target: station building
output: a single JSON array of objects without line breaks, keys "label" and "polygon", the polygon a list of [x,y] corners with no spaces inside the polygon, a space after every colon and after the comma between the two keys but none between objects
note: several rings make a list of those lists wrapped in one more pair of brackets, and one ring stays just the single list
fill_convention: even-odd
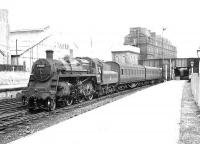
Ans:
[{"label": "station building", "polygon": [[119,46],[114,48],[116,49],[112,51],[112,61],[114,61],[121,64],[130,64],[136,65],[140,64],[138,63],[140,56],[140,52],[139,48],[131,46],[125,45],[123,46]]},{"label": "station building", "polygon": [[14,65],[25,65],[27,71],[30,71],[33,63],[38,58],[40,54],[40,50],[42,50],[42,42],[39,41],[43,40],[46,36],[46,31],[48,31],[49,27],[43,27],[45,28],[27,29],[11,30],[10,33],[9,41],[11,49],[10,48],[11,54],[11,64]]},{"label": "station building", "polygon": [[50,27],[46,26],[42,28],[27,29],[23,29],[10,31],[10,44],[12,49],[11,50],[11,64],[14,65],[22,65],[26,66],[26,71],[31,71],[32,66],[35,61],[40,58],[45,58],[46,56],[45,50],[53,50],[54,52],[54,58],[56,59],[60,59],[64,57],[66,55],[73,56],[73,49],[68,39],[66,38],[63,39],[64,36],[57,35],[56,33],[52,33]]},{"label": "station building", "polygon": [[125,51],[112,51],[112,60],[118,63],[125,64],[131,64],[138,65],[139,53],[133,51],[127,50],[123,50]]},{"label": "station building", "polygon": [[162,37],[163,36],[158,35],[154,32],[152,32],[149,30],[145,28],[137,27],[133,28],[130,28],[130,32],[129,34],[125,36],[124,43],[126,45],[136,46],[140,48],[140,58],[141,60],[152,59],[171,58],[177,58],[177,50],[175,46],[167,39]]}]

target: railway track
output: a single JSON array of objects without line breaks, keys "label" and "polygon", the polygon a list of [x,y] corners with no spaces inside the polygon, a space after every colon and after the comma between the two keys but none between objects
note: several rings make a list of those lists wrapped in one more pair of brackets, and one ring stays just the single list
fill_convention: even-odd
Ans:
[{"label": "railway track", "polygon": [[25,108],[25,106],[22,106],[22,104],[19,100],[15,99],[9,99],[5,100],[1,100],[0,103],[0,115],[4,114],[5,113],[9,113],[21,110]]},{"label": "railway track", "polygon": [[[146,86],[140,87],[123,91],[117,93],[111,94],[101,97],[94,99],[90,101],[85,101],[81,103],[78,103],[74,105],[66,107],[59,108],[52,112],[47,112],[45,111],[33,114],[34,113],[27,112],[27,110],[23,110],[17,111],[11,113],[5,114],[0,116],[0,133],[5,133],[10,132],[6,130],[9,128],[13,128],[10,130],[14,130],[19,125],[27,125],[27,123],[30,123],[34,121],[35,120],[39,120],[40,118],[44,118],[53,116],[58,115],[60,114],[74,111],[80,108],[83,108],[96,103],[103,101],[107,99],[111,99],[122,95],[130,94],[148,87],[150,87],[150,85],[148,85]],[[108,103],[109,103],[109,101],[105,103],[104,104],[104,105]]]},{"label": "railway track", "polygon": [[0,115],[11,113],[16,112],[21,110],[26,109],[26,106],[18,105],[17,106],[7,107],[0,109]]},{"label": "railway track", "polygon": [[16,98],[11,98],[13,99],[4,99],[0,100],[0,105],[9,104],[10,103],[14,103],[18,101]]}]

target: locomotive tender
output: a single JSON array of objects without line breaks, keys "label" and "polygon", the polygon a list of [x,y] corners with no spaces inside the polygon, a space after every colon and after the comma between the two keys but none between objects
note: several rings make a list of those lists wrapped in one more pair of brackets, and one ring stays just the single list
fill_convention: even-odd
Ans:
[{"label": "locomotive tender", "polygon": [[81,57],[73,58],[66,57],[62,60],[57,60],[53,59],[53,50],[46,50],[46,59],[38,59],[33,65],[27,89],[21,93],[23,93],[22,98],[23,102],[27,101],[29,110],[40,109],[45,109],[49,111],[55,110],[56,106],[61,105],[70,105],[74,102],[80,102],[84,100],[91,100],[95,97],[98,97],[107,94],[117,92],[118,90],[122,90],[155,82],[162,81],[162,70],[159,68],[146,67],[137,65],[123,65],[112,61],[106,62],[101,61],[98,59],[94,59],[87,57]]}]

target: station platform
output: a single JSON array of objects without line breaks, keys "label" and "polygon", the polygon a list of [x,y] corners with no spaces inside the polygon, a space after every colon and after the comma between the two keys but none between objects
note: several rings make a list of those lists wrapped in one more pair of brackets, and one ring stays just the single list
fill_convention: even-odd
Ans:
[{"label": "station platform", "polygon": [[27,83],[23,83],[25,84],[18,84],[4,85],[0,85],[0,92],[13,91],[25,89],[27,87]]},{"label": "station platform", "polygon": [[103,106],[78,116],[60,123],[28,136],[17,140],[12,142],[12,144],[29,144],[44,143],[53,144],[57,143],[62,144],[85,144],[83,143],[92,144],[109,144],[113,143],[122,144],[174,144],[178,143],[181,102],[183,88],[186,81],[169,81],[145,89],[137,92],[117,101]]}]

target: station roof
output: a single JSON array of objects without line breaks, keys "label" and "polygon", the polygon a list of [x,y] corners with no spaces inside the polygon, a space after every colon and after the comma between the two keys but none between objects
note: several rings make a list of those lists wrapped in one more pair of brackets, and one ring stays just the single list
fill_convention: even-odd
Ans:
[{"label": "station roof", "polygon": [[10,31],[10,34],[17,34],[30,33],[38,33],[46,31],[48,28],[49,30],[49,26],[47,26],[43,28],[27,29],[22,29],[14,30]]},{"label": "station roof", "polygon": [[128,52],[136,54],[140,54],[140,48],[128,45],[121,45],[116,47],[114,47],[116,48],[112,50],[112,53],[119,53]]},{"label": "station roof", "polygon": [[5,53],[1,50],[0,49],[0,54],[4,56],[5,56]]},{"label": "station roof", "polygon": [[121,53],[128,52],[136,54],[140,54],[140,53],[128,50],[124,50],[122,51],[112,51],[112,53]]}]

